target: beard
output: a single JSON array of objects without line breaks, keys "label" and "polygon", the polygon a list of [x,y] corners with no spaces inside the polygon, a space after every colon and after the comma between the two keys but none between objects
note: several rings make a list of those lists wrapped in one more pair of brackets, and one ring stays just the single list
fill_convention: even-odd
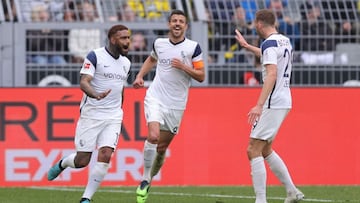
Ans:
[{"label": "beard", "polygon": [[128,55],[128,51],[123,49],[123,47],[118,46],[117,48],[116,46],[116,51],[121,54],[121,55],[126,56]]},{"label": "beard", "polygon": [[177,38],[182,38],[184,34],[184,31],[182,30],[174,30],[174,28],[171,32],[172,37]]}]

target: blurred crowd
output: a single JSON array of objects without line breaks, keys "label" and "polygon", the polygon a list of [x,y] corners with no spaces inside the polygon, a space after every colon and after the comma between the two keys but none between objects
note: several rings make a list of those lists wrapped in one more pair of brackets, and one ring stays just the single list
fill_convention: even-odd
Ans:
[{"label": "blurred crowd", "polygon": [[[277,17],[278,31],[286,35],[291,39],[294,49],[298,51],[308,52],[312,51],[323,52],[330,52],[335,51],[337,43],[355,43],[360,42],[359,36],[360,32],[358,19],[360,12],[359,5],[360,1],[350,0],[329,1],[313,0],[292,1],[290,0],[264,0],[261,7],[271,9],[274,11]],[[216,62],[219,58],[225,58],[225,62],[240,62],[248,60],[246,55],[241,54],[241,48],[237,46],[236,41],[228,36],[233,35],[234,29],[238,29],[252,44],[259,44],[260,42],[255,36],[255,29],[253,23],[254,15],[259,6],[260,1],[254,0],[224,1],[206,0],[206,9],[208,13],[209,43],[210,50],[225,50],[225,56],[212,56],[211,60]],[[293,5],[289,6],[291,2]]]},{"label": "blurred crowd", "polygon": [[[255,13],[259,8],[266,8],[271,9],[276,13],[279,32],[285,34],[291,39],[294,49],[301,54],[295,55],[295,61],[307,64],[330,63],[334,61],[334,53],[338,44],[347,43],[360,43],[360,28],[359,24],[360,0],[203,0],[207,19],[208,31],[208,63],[218,64],[229,63],[247,63],[259,68],[259,59],[241,49],[234,39],[234,30],[238,29],[251,44],[259,45],[262,41],[257,37],[253,22]],[[2,0],[5,17],[5,21],[38,22],[138,22],[160,21],[165,22],[169,12],[176,7],[176,1],[172,0],[86,0],[17,0],[22,11],[18,13],[13,0]],[[27,63],[40,64],[54,64],[81,63],[88,51],[100,46],[104,43],[100,36],[105,30],[82,28],[81,29],[59,30],[44,29],[40,30],[28,30],[26,43]],[[131,37],[131,50],[129,56],[134,63],[142,63],[151,48],[151,41],[159,34],[164,34],[144,27],[144,30],[136,30]],[[250,73],[250,80],[254,77]]]},{"label": "blurred crowd", "polygon": [[[17,22],[21,19],[22,22],[28,22],[35,23],[40,22],[44,23],[49,22],[113,22],[122,21],[129,22],[165,20],[171,9],[170,1],[166,0],[121,0],[105,1],[83,0],[18,0],[21,8],[21,13],[17,12],[14,0],[2,0],[2,3],[5,15],[5,21]],[[52,64],[81,63],[89,50],[99,47],[103,44],[101,37],[101,32],[105,32],[98,29],[94,29],[82,28],[83,29],[59,30],[44,29],[40,30],[28,30],[27,37],[26,50],[28,54],[27,59],[27,63],[42,64]],[[148,49],[146,40],[152,33],[148,30],[139,31],[134,35],[131,50],[144,51]],[[134,61],[145,60],[141,57],[135,56]],[[102,3],[97,6],[97,2]]]}]

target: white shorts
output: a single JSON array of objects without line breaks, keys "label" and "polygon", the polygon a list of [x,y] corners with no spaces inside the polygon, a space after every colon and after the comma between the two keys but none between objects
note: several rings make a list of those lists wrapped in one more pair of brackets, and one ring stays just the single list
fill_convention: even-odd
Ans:
[{"label": "white shorts", "polygon": [[250,137],[256,139],[265,140],[269,142],[273,141],[283,121],[287,115],[290,109],[263,109],[262,115],[261,115],[259,120],[254,124],[250,134]]},{"label": "white shorts", "polygon": [[79,118],[76,128],[75,143],[76,151],[85,152],[90,152],[95,151],[96,147],[100,148],[106,146],[111,148],[116,149],[116,148],[121,130],[121,122],[113,120],[99,120],[84,118]]},{"label": "white shorts", "polygon": [[160,129],[162,130],[169,131],[174,134],[177,134],[179,131],[180,124],[183,116],[184,110],[170,109],[163,107],[160,102],[156,99],[149,96],[146,96],[144,102],[144,106],[145,116],[147,123],[152,122],[159,122],[160,124]]}]

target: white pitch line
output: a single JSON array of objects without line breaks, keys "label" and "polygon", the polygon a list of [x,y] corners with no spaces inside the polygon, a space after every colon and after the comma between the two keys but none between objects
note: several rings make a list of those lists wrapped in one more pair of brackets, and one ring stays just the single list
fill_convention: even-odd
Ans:
[{"label": "white pitch line", "polygon": [[[179,196],[196,197],[200,197],[221,198],[225,198],[244,199],[255,199],[255,196],[232,195],[212,194],[199,194],[185,193],[165,192],[151,192],[151,195],[172,196]],[[48,190],[69,191],[82,191],[83,189],[72,188],[58,187],[31,187],[29,188],[35,189]],[[121,193],[131,194],[129,193],[135,193],[134,191],[126,190],[109,190],[101,189],[97,191],[100,192]],[[338,202],[338,201],[322,199],[312,199],[306,198],[302,201],[309,202]],[[284,198],[280,197],[267,197],[268,199],[277,200],[284,200]],[[353,202],[352,200],[348,200],[345,202]]]}]

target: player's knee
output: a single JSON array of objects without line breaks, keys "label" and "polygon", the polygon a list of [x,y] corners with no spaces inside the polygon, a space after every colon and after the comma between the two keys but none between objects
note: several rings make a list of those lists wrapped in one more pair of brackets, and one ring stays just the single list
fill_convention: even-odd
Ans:
[{"label": "player's knee", "polygon": [[112,148],[101,148],[98,152],[98,161],[106,163],[109,163],[110,161],[113,150]]},{"label": "player's knee", "polygon": [[91,153],[77,153],[76,157],[75,155],[74,163],[76,168],[81,168],[85,167],[89,164],[91,156]]},{"label": "player's knee", "polygon": [[152,143],[153,144],[157,144],[159,140],[159,136],[160,136],[158,132],[149,132],[148,139],[147,137],[148,142]]},{"label": "player's knee", "polygon": [[250,160],[262,154],[260,153],[258,153],[253,147],[249,146],[248,145],[247,151],[247,155],[249,160]]}]

